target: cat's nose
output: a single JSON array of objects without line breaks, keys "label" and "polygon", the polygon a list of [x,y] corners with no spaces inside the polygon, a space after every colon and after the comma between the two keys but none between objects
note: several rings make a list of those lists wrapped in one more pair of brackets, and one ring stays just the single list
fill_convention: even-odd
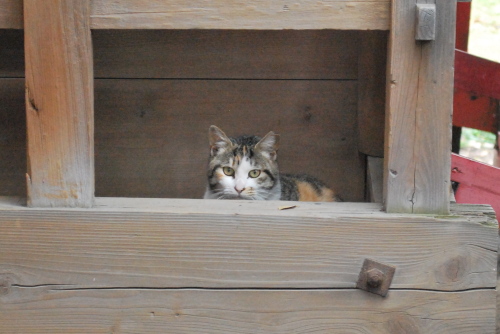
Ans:
[{"label": "cat's nose", "polygon": [[240,188],[235,186],[234,188],[238,194],[240,194],[247,188],[242,187],[244,188]]}]

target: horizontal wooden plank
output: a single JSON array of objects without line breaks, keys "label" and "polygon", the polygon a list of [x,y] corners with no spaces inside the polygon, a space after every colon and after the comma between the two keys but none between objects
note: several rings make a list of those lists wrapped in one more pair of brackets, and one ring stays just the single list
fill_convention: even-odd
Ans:
[{"label": "horizontal wooden plank", "polygon": [[[116,1],[102,0],[92,0],[91,27],[95,29],[255,29],[259,30],[288,29],[339,29],[388,30],[390,26],[389,18],[390,12],[390,0],[324,0],[320,1],[310,0],[298,2],[279,2],[271,3],[261,0],[245,1],[241,0],[235,1],[220,0],[216,1],[209,1],[199,0],[187,2],[175,2],[136,0],[120,0]],[[0,28],[19,29],[23,28],[22,13],[22,0],[0,0]]]},{"label": "horizontal wooden plank", "polygon": [[493,334],[495,330],[495,294],[493,290],[481,290],[453,293],[440,293],[424,291],[391,291],[386,299],[358,290],[272,291],[251,290],[221,291],[191,290],[169,291],[156,289],[150,290],[89,290],[85,291],[63,290],[56,286],[35,288],[13,287],[3,296],[0,305],[0,332],[8,333],[158,333],[167,331],[171,333],[205,333],[209,334],[230,333],[252,334],[293,333],[371,333],[375,334],[398,333],[468,334],[472,333]]},{"label": "horizontal wooden plank", "polygon": [[498,126],[497,113],[499,109],[499,100],[483,96],[479,96],[455,87],[453,106],[453,126],[466,127],[486,131],[496,134],[499,130]]},{"label": "horizontal wooden plank", "polygon": [[115,197],[146,197],[201,198],[206,187],[206,166],[208,154],[208,127],[213,124],[219,126],[230,136],[249,134],[264,135],[271,130],[281,134],[281,143],[278,157],[281,171],[289,173],[308,173],[321,179],[336,190],[345,201],[364,201],[365,163],[359,156],[357,142],[356,81],[288,80],[106,80],[95,81],[95,141],[96,163],[96,195]]},{"label": "horizontal wooden plank", "polygon": [[[331,30],[301,31],[239,31],[217,30],[98,30],[93,32],[94,70],[95,78],[168,78],[271,79],[356,79],[358,75],[359,32]],[[24,77],[24,38],[22,30],[0,30],[0,77]],[[384,34],[371,32],[367,38],[376,42],[383,43]],[[373,67],[383,68],[383,59]]]},{"label": "horizontal wooden plank", "polygon": [[500,64],[496,62],[481,58],[460,50],[455,50],[455,87],[460,89],[477,95],[500,99]]},{"label": "horizontal wooden plank", "polygon": [[26,196],[26,183],[25,179],[26,167],[26,123],[25,100],[25,90],[24,79],[0,79],[0,196]]},{"label": "horizontal wooden plank", "polygon": [[488,204],[492,206],[495,211],[500,215],[500,168],[479,162],[459,155],[453,154],[451,168],[451,180],[459,183],[455,196],[458,203]]},{"label": "horizontal wooden plank", "polygon": [[[295,81],[131,80],[96,80],[96,187],[98,196],[137,197],[177,197],[200,198],[206,186],[205,169],[208,149],[207,138],[208,127],[212,124],[220,125],[230,136],[248,133],[262,135],[271,130],[279,132],[283,138],[279,156],[281,169],[285,172],[306,172],[314,175],[338,190],[346,201],[362,201],[364,197],[365,162],[358,156],[356,132],[356,83],[352,81]],[[0,116],[1,121],[0,153],[5,159],[0,159],[0,195],[24,195],[26,191],[25,179],[26,167],[26,136],[24,86],[24,79],[0,79]]]},{"label": "horizontal wooden plank", "polygon": [[140,199],[97,199],[97,207],[93,209],[29,209],[16,204],[4,203],[0,209],[0,274],[9,277],[13,285],[30,286],[53,284],[79,289],[120,287],[125,288],[146,288],[151,287],[174,288],[354,288],[364,258],[371,258],[397,267],[392,289],[419,289],[447,291],[496,287],[497,239],[497,223],[490,215],[459,206],[452,216],[440,217],[380,213],[381,206],[376,204],[351,203],[348,211],[345,203],[314,203],[298,202],[293,210],[278,210],[283,202],[228,201],[204,200],[155,200],[155,208],[145,208]]},{"label": "horizontal wooden plank", "polygon": [[[95,74],[96,78],[187,78],[236,79],[357,79],[358,73],[359,33],[354,31],[335,31],[327,30],[305,31],[248,31],[214,30],[99,30],[93,32],[93,41]],[[375,34],[373,40],[380,40]]]},{"label": "horizontal wooden plank", "polygon": [[97,29],[251,29],[255,30],[294,29],[336,29],[389,30],[389,20],[390,0],[320,0],[309,0],[298,2],[271,2],[262,0],[210,1],[199,0],[187,2],[131,0],[108,1],[104,0],[94,0],[92,11],[92,28]]}]

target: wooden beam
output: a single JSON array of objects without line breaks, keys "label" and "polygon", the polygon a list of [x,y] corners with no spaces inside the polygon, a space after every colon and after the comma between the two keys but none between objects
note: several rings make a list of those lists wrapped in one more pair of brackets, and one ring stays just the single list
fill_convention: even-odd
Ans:
[{"label": "wooden beam", "polygon": [[[94,52],[94,66],[96,78],[112,78],[219,79],[310,79],[314,80],[349,79],[356,80],[358,76],[358,57],[360,46],[356,41],[360,33],[356,31],[324,30],[288,30],[284,31],[242,30],[97,30],[92,32]],[[365,32],[377,42],[377,37],[385,37],[387,33],[382,31]],[[385,45],[377,54],[383,61],[386,51]],[[380,63],[375,62],[372,66],[383,67]]]},{"label": "wooden beam", "polygon": [[453,67],[456,3],[449,1],[436,1],[436,40],[428,42],[415,42],[415,0],[410,0],[393,1],[389,53],[387,82],[385,156],[384,180],[385,186],[385,207],[388,212],[447,213],[449,209],[449,174],[451,143],[451,122],[453,87]]},{"label": "wooden beam", "polygon": [[455,87],[460,89],[477,95],[500,99],[500,64],[496,62],[481,58],[460,50],[456,50],[455,55]]},{"label": "wooden beam", "polygon": [[457,12],[456,35],[456,49],[464,51],[468,51],[469,30],[470,26],[471,6],[471,2],[458,2],[457,5]]},{"label": "wooden beam", "polygon": [[390,1],[386,0],[336,0],[332,1],[320,0],[309,0],[298,2],[287,1],[270,3],[264,0],[255,0],[251,1],[243,0],[230,1],[226,0],[210,1],[199,0],[187,2],[176,2],[154,1],[154,6],[151,1],[139,0],[126,0],[110,1],[101,0],[93,2],[92,15],[92,28],[97,29],[268,29],[358,29],[362,30],[371,29],[388,30]]},{"label": "wooden beam", "polygon": [[297,208],[279,211],[284,202],[97,198],[93,209],[31,209],[4,201],[0,208],[0,273],[13,279],[12,285],[25,286],[58,285],[79,289],[108,288],[312,288],[354,288],[364,259],[370,258],[398,267],[391,288],[451,291],[496,287],[497,225],[491,208],[483,206],[458,206],[451,216],[435,217],[430,215],[388,214],[381,212],[381,205],[369,203],[316,203],[294,202]]},{"label": "wooden beam", "polygon": [[451,180],[459,183],[455,196],[457,203],[487,204],[491,205],[498,215],[500,215],[500,168],[479,162],[453,153],[452,157]]},{"label": "wooden beam", "polygon": [[[226,0],[210,1],[199,0],[187,2],[183,1],[115,0],[93,0],[91,11],[91,29],[98,29],[255,29],[259,30],[290,29],[349,29],[372,30],[389,30],[390,0],[309,0],[297,2],[287,1],[270,3],[263,0],[254,0],[250,1],[242,0],[230,1]],[[0,0],[0,28],[11,28],[22,29],[22,0]]]},{"label": "wooden beam", "polygon": [[0,306],[0,333],[154,333],[216,334],[225,333],[258,334],[307,333],[371,333],[375,334],[398,333],[472,333],[495,334],[495,291],[491,289],[446,293],[427,291],[391,291],[386,299],[360,290],[211,290],[189,289],[179,290],[147,289],[100,289],[78,290],[68,286],[12,287],[2,294]]},{"label": "wooden beam", "polygon": [[27,128],[28,136],[28,171],[27,175],[28,201],[29,206],[44,207],[63,206],[90,207],[93,201],[94,187],[93,118],[93,84],[92,51],[89,22],[89,2],[78,0],[56,0],[52,1],[32,0],[24,0],[25,35]]},{"label": "wooden beam", "polygon": [[0,29],[23,29],[23,0],[0,0]]},{"label": "wooden beam", "polygon": [[479,96],[463,90],[459,88],[455,88],[454,99],[453,125],[455,126],[471,128],[489,132],[496,134],[499,130],[499,121],[497,115],[500,109],[499,100],[483,96]]}]

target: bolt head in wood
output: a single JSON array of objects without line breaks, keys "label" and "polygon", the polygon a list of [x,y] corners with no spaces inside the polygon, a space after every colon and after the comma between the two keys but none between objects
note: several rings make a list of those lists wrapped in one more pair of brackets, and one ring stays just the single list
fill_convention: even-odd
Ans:
[{"label": "bolt head in wood", "polygon": [[369,259],[365,259],[360,273],[358,279],[356,287],[363,290],[385,297],[387,294],[393,278],[395,271],[395,267],[389,265],[383,264],[373,260]]}]

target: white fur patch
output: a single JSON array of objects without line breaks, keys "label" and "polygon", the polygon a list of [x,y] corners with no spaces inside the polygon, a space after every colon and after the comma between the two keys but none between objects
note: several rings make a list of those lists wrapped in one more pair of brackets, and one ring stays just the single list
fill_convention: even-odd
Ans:
[{"label": "white fur patch", "polygon": [[[239,165],[232,166],[235,170],[234,177],[225,175],[221,172],[221,177],[219,180],[219,189],[213,192],[207,188],[204,198],[209,199],[234,199],[257,200],[279,200],[281,195],[281,189],[278,183],[270,192],[267,190],[259,190],[260,186],[257,182],[258,178],[253,178],[249,176],[250,170],[259,169],[252,165],[250,159],[246,158],[241,159]],[[261,173],[261,177],[265,175],[263,171]]]}]

